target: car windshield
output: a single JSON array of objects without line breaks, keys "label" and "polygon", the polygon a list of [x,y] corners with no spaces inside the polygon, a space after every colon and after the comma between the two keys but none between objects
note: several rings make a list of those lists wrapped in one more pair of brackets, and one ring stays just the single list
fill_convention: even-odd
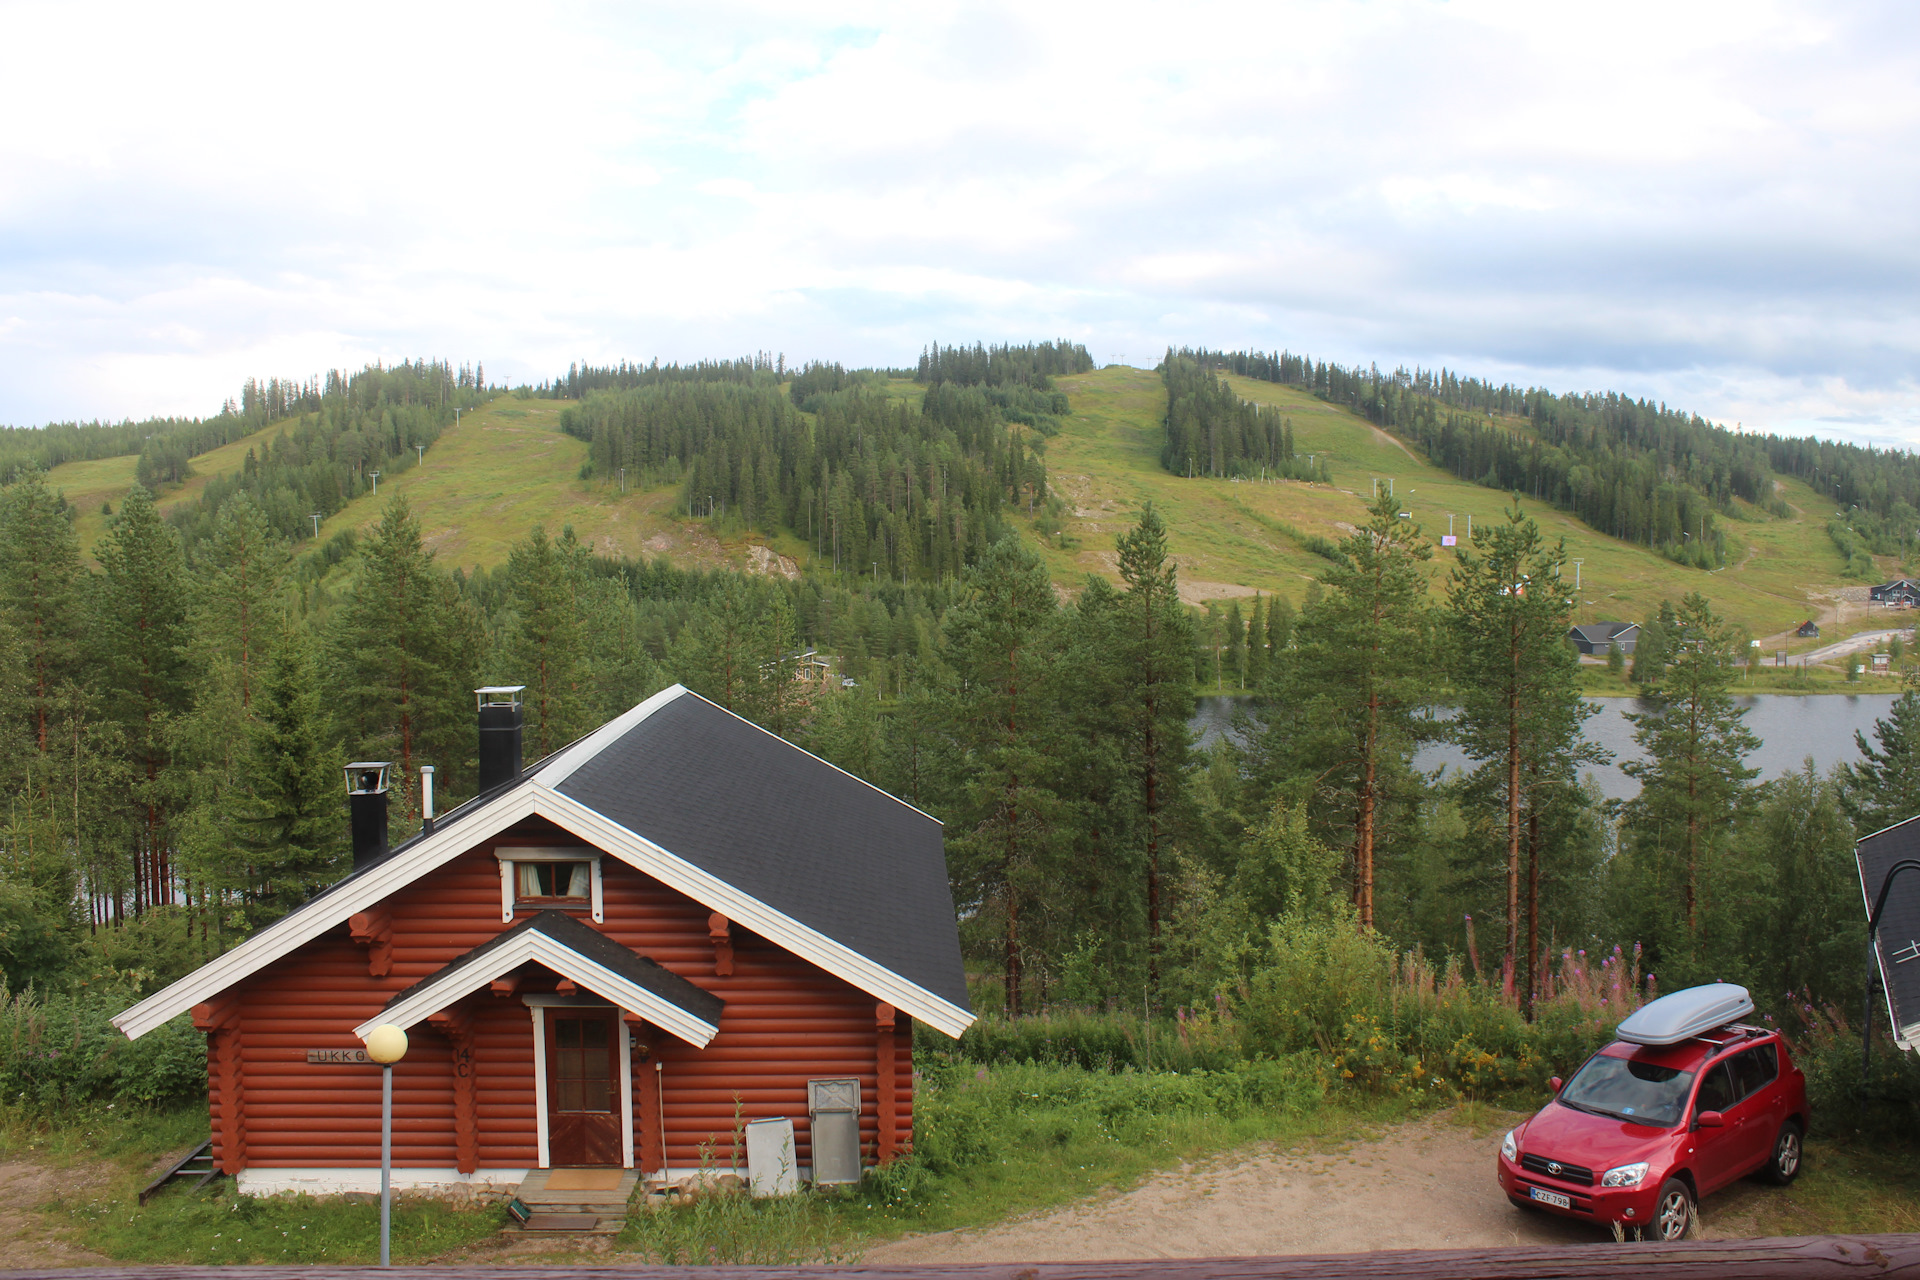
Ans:
[{"label": "car windshield", "polygon": [[1591,1058],[1562,1090],[1558,1100],[1569,1106],[1657,1127],[1672,1127],[1681,1119],[1692,1082],[1692,1074],[1678,1069],[1630,1059],[1599,1055]]}]

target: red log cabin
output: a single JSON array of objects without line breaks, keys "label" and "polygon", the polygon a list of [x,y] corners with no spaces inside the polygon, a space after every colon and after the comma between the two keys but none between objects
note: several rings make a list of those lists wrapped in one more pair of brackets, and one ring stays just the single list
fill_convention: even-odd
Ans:
[{"label": "red log cabin", "polygon": [[809,1081],[858,1080],[859,1162],[872,1165],[910,1149],[913,1130],[912,1018],[956,1037],[971,1021],[938,821],[677,685],[542,761],[520,768],[520,702],[512,689],[480,691],[480,795],[387,850],[384,764],[348,766],[355,857],[352,873],[249,940],[119,1015],[114,1023],[133,1039],[188,1011],[208,1039],[210,1119],[216,1165],[249,1193],[370,1191],[379,1184],[380,1068],[364,1060],[364,1038],[389,1022],[407,1031],[410,1049],[394,1070],[394,1186],[411,1190],[512,1189],[533,1169],[582,1166],[633,1169],[651,1181],[747,1164],[741,1122],[784,1116],[794,1120],[793,1158],[803,1179],[810,1165]]}]

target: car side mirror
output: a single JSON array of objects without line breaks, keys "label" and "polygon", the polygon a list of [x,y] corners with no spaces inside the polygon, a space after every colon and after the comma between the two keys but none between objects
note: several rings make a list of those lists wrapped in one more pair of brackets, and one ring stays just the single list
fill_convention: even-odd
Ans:
[{"label": "car side mirror", "polygon": [[1698,1113],[1695,1122],[1696,1127],[1713,1128],[1724,1127],[1724,1118],[1721,1112],[1713,1110]]},{"label": "car side mirror", "polygon": [[1550,1078],[1548,1082],[1550,1090],[1556,1094],[1560,1092],[1563,1086],[1563,1082],[1560,1077],[1556,1076]]}]

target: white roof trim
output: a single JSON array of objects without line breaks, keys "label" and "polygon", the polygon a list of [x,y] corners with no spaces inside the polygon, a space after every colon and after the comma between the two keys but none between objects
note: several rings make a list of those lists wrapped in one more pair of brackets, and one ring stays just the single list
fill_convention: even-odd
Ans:
[{"label": "white roof trim", "polygon": [[331,891],[326,897],[295,912],[113,1018],[113,1024],[134,1040],[198,1004],[211,998],[298,947],[317,938],[356,914],[376,905],[415,880],[468,851],[474,844],[536,812],[537,790],[523,785],[467,817],[441,826],[405,851]]},{"label": "white roof trim", "polygon": [[444,1009],[466,995],[532,960],[663,1028],[696,1047],[704,1048],[718,1032],[718,1026],[711,1024],[534,928],[477,960],[427,985],[353,1029],[363,1041],[379,1026],[389,1024],[406,1029]]},{"label": "white roof trim", "polygon": [[393,857],[349,881],[111,1019],[129,1039],[137,1039],[386,898],[512,824],[530,816],[545,817],[694,899],[866,992],[956,1038],[975,1020],[973,1014],[706,872],[551,787],[654,711],[690,691],[678,684],[653,696],[571,747],[515,789],[442,826]]}]

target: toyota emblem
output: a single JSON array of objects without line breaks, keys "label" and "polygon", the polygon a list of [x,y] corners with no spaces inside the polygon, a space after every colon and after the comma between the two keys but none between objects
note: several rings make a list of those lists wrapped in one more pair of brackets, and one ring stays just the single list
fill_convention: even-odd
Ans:
[{"label": "toyota emblem", "polygon": [[1562,1172],[1562,1165],[1558,1162],[1549,1162],[1547,1168],[1550,1174],[1557,1176]]}]

